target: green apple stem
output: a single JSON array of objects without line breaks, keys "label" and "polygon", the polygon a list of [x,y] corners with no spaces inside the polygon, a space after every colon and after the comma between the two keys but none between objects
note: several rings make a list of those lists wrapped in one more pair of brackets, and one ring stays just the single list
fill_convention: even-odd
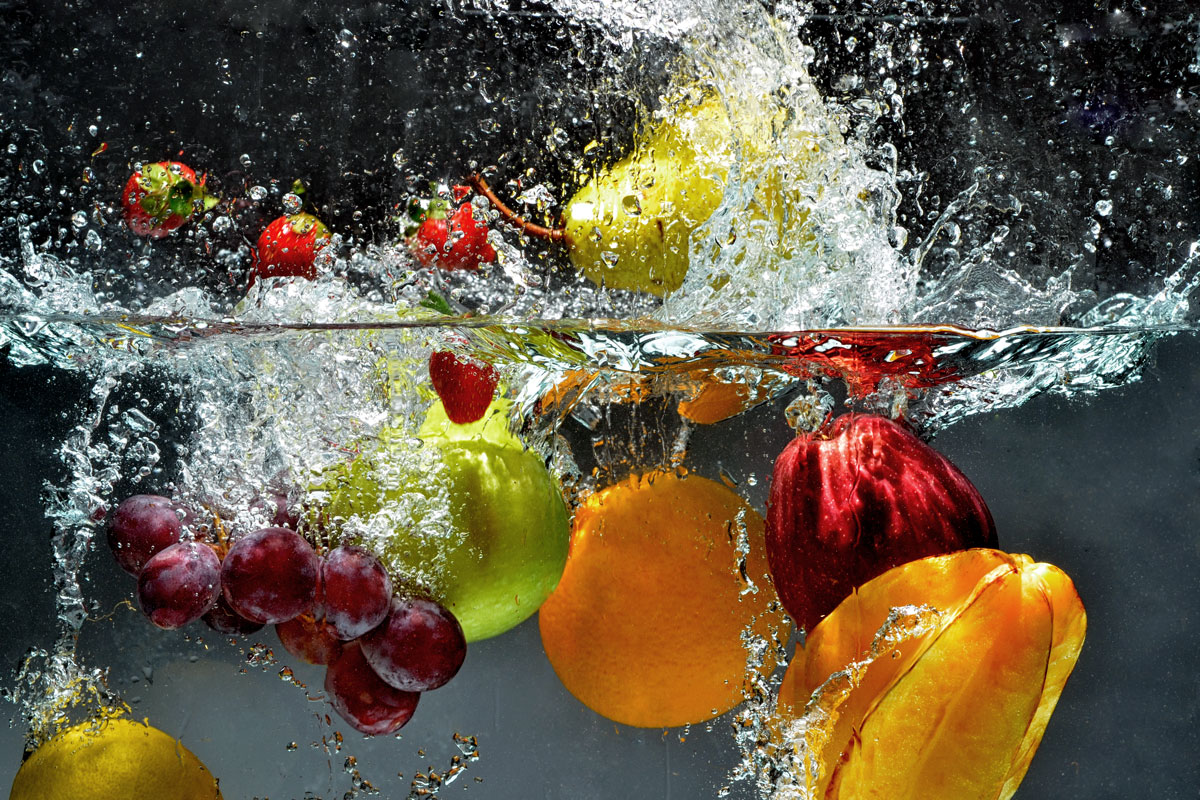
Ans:
[{"label": "green apple stem", "polygon": [[506,221],[521,229],[525,233],[531,236],[565,244],[569,247],[570,241],[564,228],[550,228],[533,223],[514,212],[502,202],[480,174],[476,173],[469,176],[468,180],[476,191],[487,199],[499,212]]}]

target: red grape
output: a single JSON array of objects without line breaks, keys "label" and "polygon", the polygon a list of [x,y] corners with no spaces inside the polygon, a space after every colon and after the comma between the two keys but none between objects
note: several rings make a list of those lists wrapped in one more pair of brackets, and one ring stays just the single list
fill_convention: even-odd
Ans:
[{"label": "red grape", "polygon": [[223,593],[218,593],[216,604],[201,618],[212,629],[224,634],[247,634],[255,632],[263,628],[263,624],[249,620],[236,613],[229,605],[225,599]]},{"label": "red grape", "polygon": [[323,561],[322,574],[324,593],[324,619],[340,639],[349,640],[363,635],[381,623],[389,612],[392,586],[387,572],[373,554],[364,548],[355,546],[340,546],[329,552]]},{"label": "red grape", "polygon": [[142,610],[151,621],[160,628],[175,629],[200,618],[215,604],[219,591],[221,564],[214,551],[206,545],[189,540],[171,545],[150,558],[139,575],[137,594]]},{"label": "red grape", "polygon": [[419,693],[398,690],[384,683],[367,662],[357,643],[347,645],[341,657],[327,669],[324,686],[330,702],[341,717],[358,731],[368,735],[387,734],[399,729],[411,719],[420,697]]},{"label": "red grape", "polygon": [[168,498],[156,495],[134,495],[121,502],[109,520],[107,535],[109,545],[119,565],[128,573],[137,576],[150,558],[165,548],[182,540],[183,513],[179,505]]},{"label": "red grape", "polygon": [[291,620],[276,624],[276,632],[284,648],[294,656],[303,660],[307,663],[325,665],[333,663],[341,654],[344,644],[335,634],[330,626],[308,614],[303,614]]},{"label": "red grape", "polygon": [[455,617],[438,603],[425,598],[393,598],[390,612],[386,621],[361,639],[363,655],[383,680],[393,687],[407,691],[425,691],[441,687],[456,674],[465,659],[466,643],[461,626]]},{"label": "red grape", "polygon": [[266,623],[284,622],[311,610],[315,604],[320,566],[319,558],[311,545],[295,532],[285,528],[272,527],[255,531],[236,541],[226,555],[221,572],[221,580],[226,600],[235,612],[252,621]]}]

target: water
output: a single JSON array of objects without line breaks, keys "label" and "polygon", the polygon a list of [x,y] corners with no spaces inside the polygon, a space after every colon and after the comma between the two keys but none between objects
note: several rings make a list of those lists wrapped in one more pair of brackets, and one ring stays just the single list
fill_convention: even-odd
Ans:
[{"label": "water", "polygon": [[[68,34],[75,21],[13,8],[12,46],[22,59],[5,80],[4,248],[0,260],[0,348],[15,373],[58,374],[77,398],[52,438],[60,465],[41,502],[55,534],[41,562],[52,568],[52,621],[16,647],[43,649],[9,679],[18,727],[41,735],[65,714],[114,703],[236,746],[221,726],[274,677],[271,743],[252,758],[208,764],[244,796],[339,796],[369,780],[390,795],[433,788],[470,767],[455,784],[481,796],[578,795],[580,785],[614,780],[588,749],[609,746],[608,727],[559,688],[530,626],[475,647],[458,696],[431,695],[399,742],[340,741],[319,700],[320,672],[281,662],[269,636],[230,647],[208,632],[158,636],[120,600],[129,594],[93,543],[96,514],[136,490],[173,491],[246,519],[258,497],[285,476],[294,499],[350,453],[418,434],[429,402],[427,356],[435,348],[473,354],[497,364],[510,403],[507,420],[577,496],[636,470],[680,466],[727,480],[761,507],[772,460],[790,425],[809,430],[844,408],[904,416],[942,445],[975,419],[1050,394],[1076,401],[1140,378],[1161,339],[1194,331],[1197,265],[1193,183],[1196,25],[1187,13],[1070,9],[1053,21],[1011,7],[973,16],[948,6],[575,3],[553,8],[531,3],[271,14],[269,7],[231,9],[227,27],[182,11],[180,30],[194,30],[201,46],[147,48],[157,9],[87,10],[79,25],[122,29],[112,50]],[[686,119],[708,103],[720,108],[725,122],[692,134],[713,157],[721,197],[688,244],[689,267],[679,290],[665,297],[601,288],[574,272],[561,250],[520,234],[486,201],[474,207],[491,222],[498,263],[477,273],[421,269],[401,239],[403,210],[479,170],[517,211],[552,226],[577,187],[671,120]],[[662,794],[763,793],[722,717],[704,734],[616,731],[623,769],[665,780]],[[121,227],[117,196],[133,165],[182,150],[228,201],[162,243],[137,239]],[[251,243],[266,221],[306,199],[337,234],[311,281],[247,283]],[[102,64],[103,81],[47,72],[38,49]],[[488,763],[489,738],[526,771],[496,767],[481,787],[470,776]],[[752,387],[713,413],[696,410],[706,391]],[[1068,566],[1070,551],[1019,533],[1037,557]],[[454,736],[481,731],[478,766]],[[626,211],[647,206],[654,187],[620,199]],[[416,766],[393,767],[390,745]],[[267,763],[295,775],[266,780]],[[1040,796],[1034,774],[1020,796]],[[131,89],[143,100],[123,114]]]}]

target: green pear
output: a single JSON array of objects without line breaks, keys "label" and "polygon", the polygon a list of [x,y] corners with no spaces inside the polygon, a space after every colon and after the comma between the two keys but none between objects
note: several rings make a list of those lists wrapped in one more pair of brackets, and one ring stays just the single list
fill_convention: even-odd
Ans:
[{"label": "green pear", "polygon": [[558,484],[538,454],[525,448],[505,425],[505,402],[497,401],[481,421],[465,425],[452,424],[439,403],[434,405],[420,431],[421,445],[397,436],[384,435],[382,447],[330,472],[312,496],[325,498],[319,514],[334,529],[352,518],[369,532],[358,541],[377,553],[399,585],[414,584],[429,592],[458,618],[468,642],[489,638],[509,630],[535,613],[557,584],[565,565],[569,535],[568,513]]},{"label": "green pear", "polygon": [[[812,163],[820,151],[820,138],[804,129],[820,121],[805,117],[803,123],[771,97],[723,97],[710,92],[699,103],[687,99],[669,107],[675,110],[652,127],[631,153],[601,172],[577,191],[566,207],[562,232],[573,265],[593,282],[613,288],[665,295],[680,288],[688,272],[694,236],[725,201],[740,224],[708,234],[735,240],[738,231],[771,242],[776,262],[791,258],[797,246],[811,247],[812,233],[807,227]],[[715,291],[729,276],[713,275],[710,284]],[[740,194],[727,199],[729,190]]]},{"label": "green pear", "polygon": [[578,190],[566,208],[564,223],[569,256],[576,268],[593,282],[612,288],[664,295],[679,288],[688,270],[690,238],[695,229],[707,220],[721,203],[729,167],[731,125],[720,99],[712,96],[697,105],[692,105],[655,125],[631,153],[607,168]]}]

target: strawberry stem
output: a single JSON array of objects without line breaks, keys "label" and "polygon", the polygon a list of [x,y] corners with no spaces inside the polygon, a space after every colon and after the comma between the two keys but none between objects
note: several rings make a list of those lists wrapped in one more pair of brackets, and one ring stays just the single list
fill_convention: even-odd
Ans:
[{"label": "strawberry stem", "polygon": [[480,174],[471,174],[468,179],[474,189],[486,198],[499,212],[506,221],[521,229],[525,233],[531,236],[569,245],[566,229],[561,227],[551,228],[545,227],[529,221],[507,207],[498,197]]}]

